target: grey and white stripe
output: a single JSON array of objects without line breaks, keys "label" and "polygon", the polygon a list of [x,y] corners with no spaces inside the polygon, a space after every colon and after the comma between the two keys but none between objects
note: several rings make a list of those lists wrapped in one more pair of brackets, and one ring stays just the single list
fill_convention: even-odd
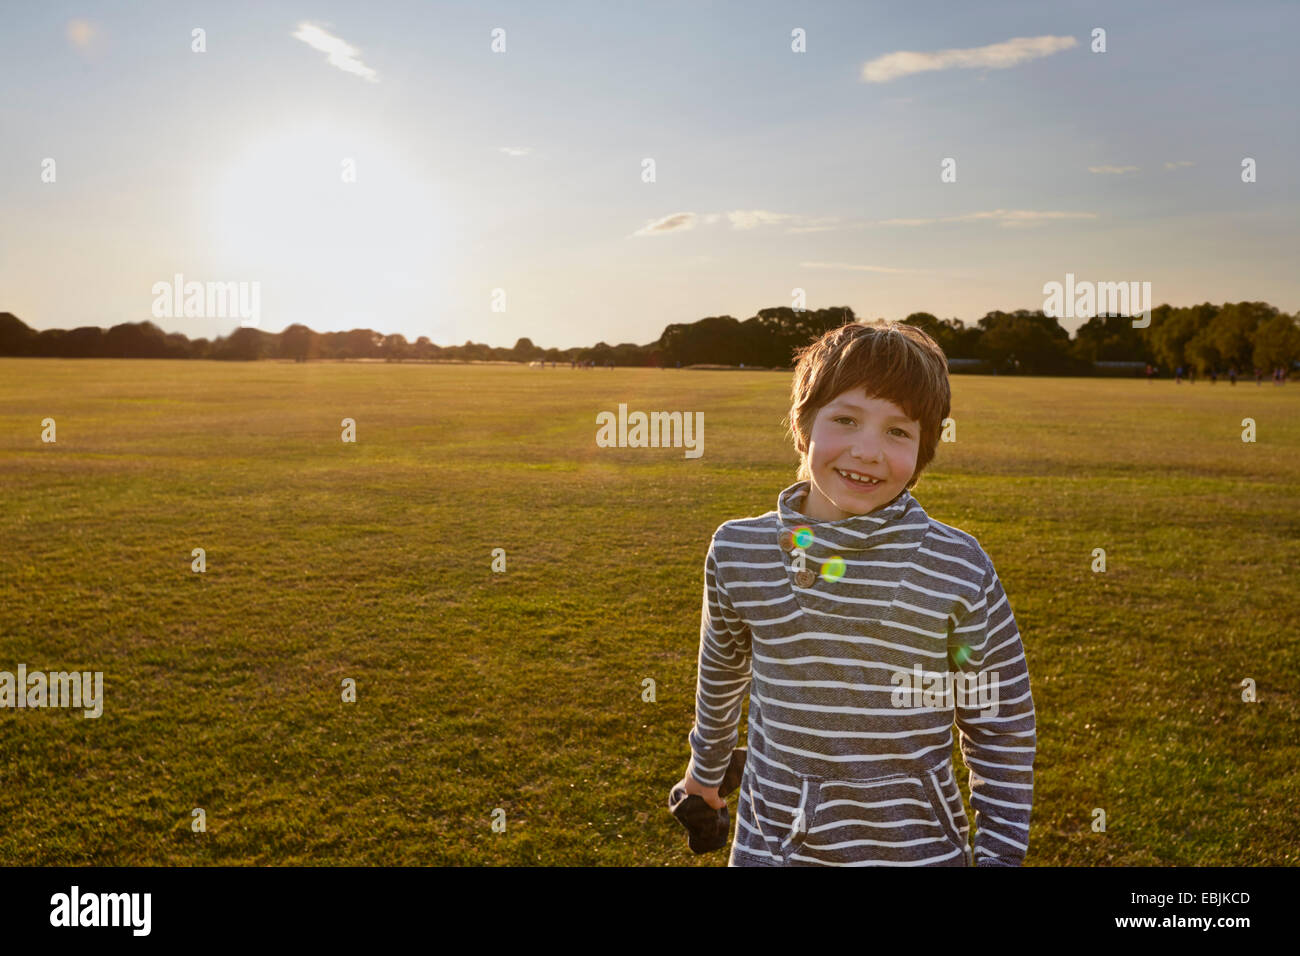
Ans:
[{"label": "grey and white stripe", "polygon": [[[868,514],[831,522],[814,521],[797,510],[810,485],[805,479],[780,492],[777,511],[726,522],[715,531],[706,556],[695,723],[688,737],[692,753],[689,773],[706,786],[720,782],[738,740],[742,701],[749,692],[748,759],[739,792],[738,819],[729,865],[1020,865],[1027,851],[1036,719],[1018,627],[991,560],[971,535],[932,519],[908,491]],[[925,673],[966,672],[996,682],[998,709],[991,717],[960,695],[931,706],[895,706],[896,674],[912,676],[917,665]],[[954,722],[970,777],[976,834],[973,845],[951,761]],[[793,533],[802,527],[812,538],[802,549],[813,579],[796,573]],[[843,559],[843,577],[820,574],[833,556]]]}]

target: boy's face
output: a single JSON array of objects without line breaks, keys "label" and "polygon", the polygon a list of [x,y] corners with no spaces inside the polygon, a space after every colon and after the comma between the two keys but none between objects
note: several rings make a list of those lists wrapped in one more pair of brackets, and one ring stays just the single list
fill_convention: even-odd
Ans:
[{"label": "boy's face", "polygon": [[[845,391],[819,410],[814,420],[807,455],[810,474],[810,489],[803,508],[804,513],[817,520],[834,521],[870,512],[890,502],[903,490],[915,471],[920,445],[920,424],[906,416],[902,409],[888,400],[867,397],[865,388]],[[865,484],[849,477],[848,472],[881,480],[877,485]]]}]

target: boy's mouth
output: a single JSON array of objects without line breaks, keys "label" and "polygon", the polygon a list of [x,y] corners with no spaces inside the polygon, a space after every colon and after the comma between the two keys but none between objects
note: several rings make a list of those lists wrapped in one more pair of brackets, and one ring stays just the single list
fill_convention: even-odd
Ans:
[{"label": "boy's mouth", "polygon": [[850,472],[835,468],[833,469],[851,486],[858,489],[868,489],[877,486],[884,479],[873,479],[869,476],[854,472]]}]

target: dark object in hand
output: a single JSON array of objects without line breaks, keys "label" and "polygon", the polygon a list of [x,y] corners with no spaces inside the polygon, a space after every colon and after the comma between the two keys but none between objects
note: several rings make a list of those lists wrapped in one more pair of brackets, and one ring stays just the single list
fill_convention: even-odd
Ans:
[{"label": "dark object in hand", "polygon": [[[690,849],[697,854],[712,852],[725,846],[729,829],[729,814],[726,806],[714,810],[700,795],[686,793],[683,782],[678,782],[670,791],[668,809],[688,831]],[[724,798],[738,787],[743,774],[747,756],[746,748],[741,747],[734,750],[727,769],[718,787],[719,796]]]}]

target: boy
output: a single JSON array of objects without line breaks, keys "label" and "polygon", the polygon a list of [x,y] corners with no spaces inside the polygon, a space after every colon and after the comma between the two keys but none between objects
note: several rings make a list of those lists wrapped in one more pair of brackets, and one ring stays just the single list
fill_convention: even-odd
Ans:
[{"label": "boy", "polygon": [[[739,788],[738,818],[728,866],[863,865],[1020,866],[1027,851],[1036,719],[1017,625],[992,562],[971,535],[930,518],[909,492],[934,455],[950,402],[946,357],[932,338],[913,326],[879,322],[840,326],[797,353],[789,425],[801,459],[799,480],[778,495],[778,508],[761,516],[727,521],[714,532],[706,559],[695,723],[688,737],[692,752],[683,786],[715,808],[726,806],[716,791],[736,747],[742,700],[749,689],[748,752]],[[951,760],[954,719],[970,778],[976,832],[973,847]]]}]

